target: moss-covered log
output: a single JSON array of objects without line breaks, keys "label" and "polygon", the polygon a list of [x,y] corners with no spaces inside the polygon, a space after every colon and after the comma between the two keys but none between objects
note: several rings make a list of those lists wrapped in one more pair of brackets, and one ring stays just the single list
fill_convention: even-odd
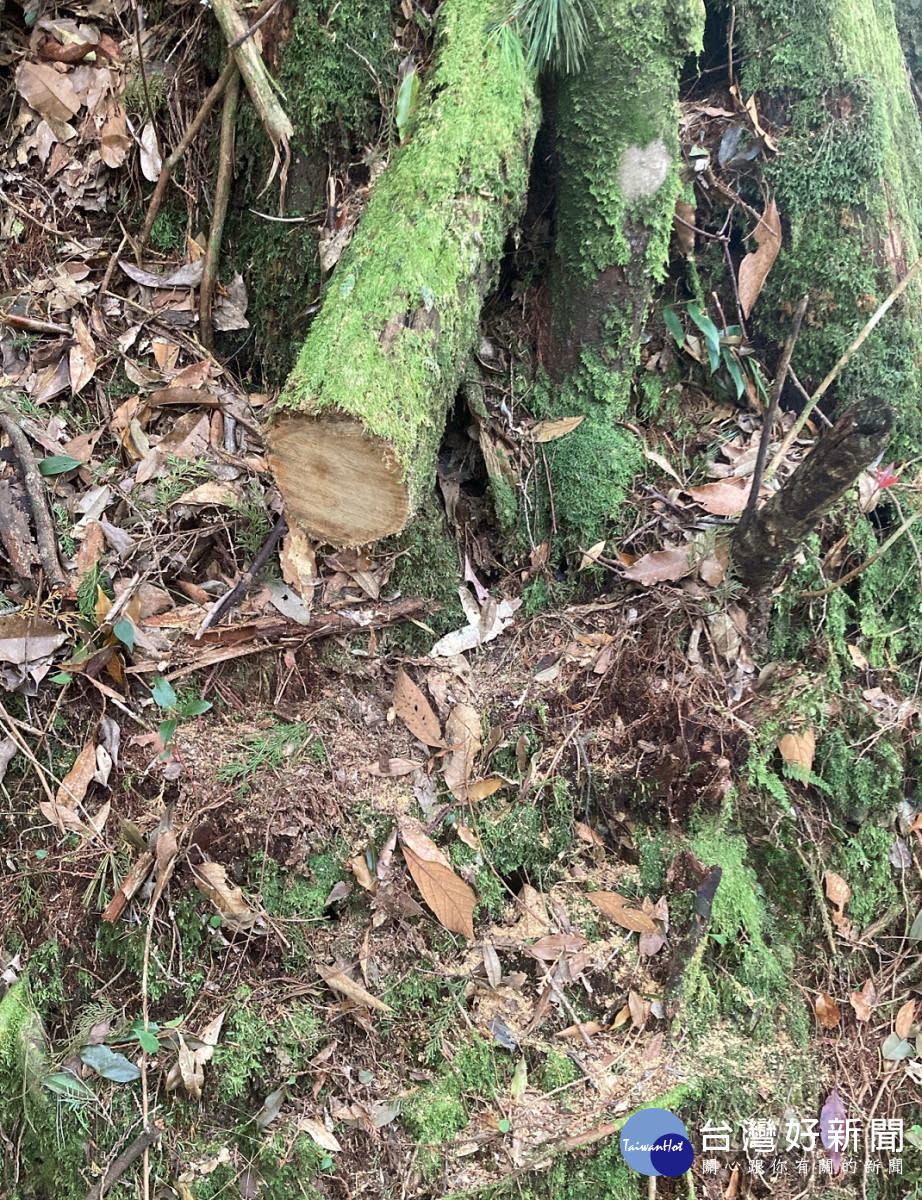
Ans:
[{"label": "moss-covered log", "polygon": [[577,430],[549,448],[557,519],[587,542],[604,535],[605,523],[615,514],[641,460],[637,440],[616,424],[626,414],[651,287],[664,273],[679,179],[678,122],[678,75],[686,56],[700,47],[705,11],[700,0],[658,1],[640,6],[612,2],[594,5],[595,22],[582,70],[559,80],[553,97],[558,173],[557,227],[550,286],[553,349],[548,364],[553,383],[553,413],[585,416]]},{"label": "moss-covered log", "polygon": [[[811,298],[794,356],[795,371],[808,388],[818,383],[919,254],[922,243],[922,135],[890,2],[871,4],[856,0],[748,0],[736,9],[736,48],[741,57],[740,79],[744,96],[755,94],[757,107],[771,122],[781,154],[765,158],[764,172],[778,205],[784,231],[783,245],[754,311],[751,331],[780,345],[785,339],[792,308],[806,292]],[[851,360],[835,386],[837,408],[843,410],[862,394],[886,397],[895,413],[895,455],[914,453],[921,430],[918,399],[922,385],[922,290],[917,281]]]},{"label": "moss-covered log", "polygon": [[447,407],[458,387],[477,329],[481,303],[493,280],[507,234],[525,199],[529,158],[539,111],[523,60],[504,53],[486,29],[493,10],[488,0],[447,0],[441,11],[438,57],[410,137],[376,187],[358,231],[332,278],[324,303],[280,398],[269,440],[271,465],[292,520],[333,544],[362,544],[402,529],[431,480]]}]

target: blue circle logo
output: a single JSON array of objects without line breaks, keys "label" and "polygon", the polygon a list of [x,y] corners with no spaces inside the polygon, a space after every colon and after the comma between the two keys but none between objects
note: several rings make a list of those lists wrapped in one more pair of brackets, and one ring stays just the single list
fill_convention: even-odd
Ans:
[{"label": "blue circle logo", "polygon": [[685,1125],[675,1114],[661,1108],[650,1108],[638,1112],[627,1121],[620,1135],[620,1146],[622,1154],[628,1166],[643,1175],[676,1177],[682,1175],[692,1166],[694,1154]]}]

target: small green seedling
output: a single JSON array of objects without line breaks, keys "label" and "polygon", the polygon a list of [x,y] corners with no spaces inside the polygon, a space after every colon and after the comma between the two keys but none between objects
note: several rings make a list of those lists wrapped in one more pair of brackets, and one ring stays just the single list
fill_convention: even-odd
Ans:
[{"label": "small green seedling", "polygon": [[767,402],[767,393],[757,363],[746,359],[751,352],[743,348],[743,335],[741,325],[729,325],[721,331],[697,302],[687,305],[687,314],[702,336],[687,334],[676,309],[666,308],[663,314],[667,329],[681,349],[703,365],[706,358],[712,377],[723,368],[734,386],[737,402],[741,401],[746,390],[744,374],[749,377],[764,403]]},{"label": "small green seedling", "polygon": [[179,724],[183,720],[203,714],[212,708],[212,703],[196,695],[180,700],[171,684],[163,677],[156,677],[151,690],[153,699],[163,713],[163,718],[158,727],[158,732],[164,747],[164,757],[169,757],[172,742]]}]

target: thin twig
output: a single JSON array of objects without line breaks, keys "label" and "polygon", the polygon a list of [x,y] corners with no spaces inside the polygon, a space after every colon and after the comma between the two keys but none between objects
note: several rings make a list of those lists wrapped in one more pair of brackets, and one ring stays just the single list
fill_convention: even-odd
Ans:
[{"label": "thin twig", "polygon": [[28,744],[15,727],[16,723],[0,702],[0,716],[7,724],[7,730],[3,730],[0,725],[0,732],[4,732],[4,737],[8,737],[15,742],[23,754],[36,770],[43,789],[50,803],[54,804],[55,798],[46,778],[45,770],[32,751]]},{"label": "thin twig", "polygon": [[264,23],[268,21],[280,4],[282,0],[268,0],[268,8],[265,2],[257,8],[255,18],[249,29],[243,32],[229,44],[228,48],[231,52],[249,38],[253,36]]},{"label": "thin twig", "polygon": [[900,525],[878,548],[871,556],[837,580],[822,589],[801,592],[797,598],[801,600],[809,600],[823,598],[851,581],[872,565],[905,533],[922,517],[922,511],[917,511],[911,517],[904,519]]},{"label": "thin twig", "polygon": [[277,544],[288,528],[285,515],[279,517],[271,533],[255,558],[251,567],[246,571],[234,587],[211,606],[196,634],[196,638],[200,639],[206,630],[217,622],[225,612],[239,603],[247,593],[255,577],[265,564]]},{"label": "thin twig", "polygon": [[794,348],[810,296],[805,295],[801,300],[794,314],[790,331],[786,340],[778,366],[772,388],[768,409],[765,416],[747,504],[736,530],[735,537],[743,537],[757,510],[758,498],[773,427],[776,417],[785,380],[787,376]]},{"label": "thin twig", "polygon": [[158,214],[169,182],[173,172],[205,123],[236,71],[236,63],[231,55],[221,74],[206,96],[195,117],[188,127],[180,142],[168,158],[163,162],[158,180],[150,201],[145,221],[138,243],[140,250],[145,247],[150,236],[151,230]]},{"label": "thin twig", "polygon": [[219,160],[212,222],[200,288],[200,341],[209,353],[213,351],[214,329],[212,308],[225,221],[234,171],[234,147],[236,119],[241,81],[240,73],[236,69],[227,86],[222,117],[219,153]]},{"label": "thin twig", "polygon": [[814,408],[879,322],[922,269],[922,256],[909,269],[906,274],[870,318],[857,336],[837,361],[827,375],[813,393],[808,404],[804,408],[785,438],[765,474],[766,482],[772,478],[783,461],[789,449],[804,427]]},{"label": "thin twig", "polygon": [[86,1200],[101,1200],[105,1193],[127,1170],[142,1152],[146,1154],[150,1146],[157,1142],[161,1136],[161,1130],[154,1126],[147,1126],[129,1146],[114,1161],[87,1193]]},{"label": "thin twig", "polygon": [[65,575],[58,558],[56,534],[49,510],[41,477],[29,440],[20,425],[5,394],[0,391],[0,425],[9,437],[21,466],[25,488],[31,505],[40,560],[46,578],[54,587],[65,583]]}]

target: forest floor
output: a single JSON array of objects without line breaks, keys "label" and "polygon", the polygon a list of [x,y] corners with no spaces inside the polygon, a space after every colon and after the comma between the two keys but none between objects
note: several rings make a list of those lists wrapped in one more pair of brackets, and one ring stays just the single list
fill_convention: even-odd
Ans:
[{"label": "forest floor", "polygon": [[[816,758],[841,712],[862,712],[867,769],[884,735],[914,736],[919,708],[891,671],[872,668],[855,635],[846,645],[852,676],[824,691],[825,604],[812,609],[814,647],[799,661],[777,661],[750,640],[744,599],[728,577],[724,533],[743,507],[761,425],[752,371],[744,375],[750,406],[716,402],[693,371],[707,362],[708,317],[645,346],[643,370],[663,375],[687,363],[675,400],[682,440],[647,433],[649,476],[630,497],[633,524],[616,541],[590,546],[564,582],[551,540],[531,537],[513,562],[493,521],[482,460],[483,420],[458,409],[439,463],[438,522],[401,544],[337,553],[290,529],[232,610],[212,611],[269,543],[280,512],[259,433],[271,396],[248,387],[196,340],[205,237],[160,223],[141,263],[129,252],[162,158],[135,71],[134,33],[102,3],[71,5],[59,20],[5,14],[6,122],[0,147],[2,418],[9,442],[0,453],[0,687],[0,1081],[3,1196],[258,1196],[639,1195],[617,1147],[623,1120],[648,1103],[683,1114],[697,1158],[684,1179],[657,1179],[660,1197],[882,1195],[921,1146],[915,975],[922,826],[912,800],[873,839],[849,840]],[[486,323],[480,355],[489,434],[516,464],[524,524],[546,449],[575,426],[535,420],[509,384],[534,350],[520,297]],[[214,294],[218,332],[246,330],[248,295],[237,273]],[[845,1118],[880,1135],[839,1156],[829,1139]],[[701,122],[734,117],[713,100],[686,111],[685,132],[702,145]],[[167,20],[143,33],[144,57],[155,63],[178,35]],[[867,513],[894,480],[869,470],[859,502]],[[200,45],[202,14],[182,12],[180,41]],[[133,226],[112,225],[114,197],[132,197]],[[437,539],[450,577],[427,589]],[[184,114],[170,108],[174,144]]]}]

